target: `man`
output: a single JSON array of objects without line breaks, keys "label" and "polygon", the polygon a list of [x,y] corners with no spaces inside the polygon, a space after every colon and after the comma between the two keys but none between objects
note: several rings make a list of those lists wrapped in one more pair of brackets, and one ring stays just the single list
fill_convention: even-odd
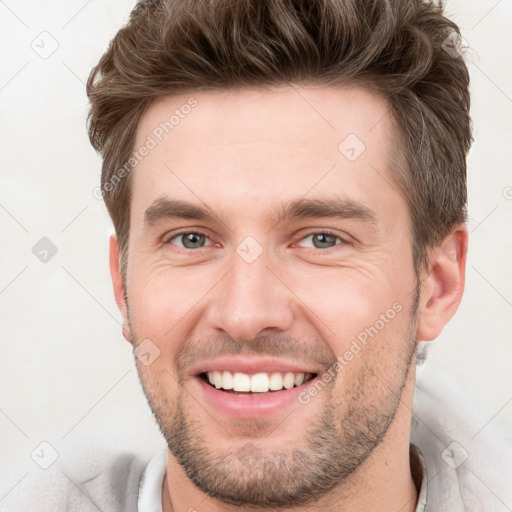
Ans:
[{"label": "man", "polygon": [[[463,293],[466,256],[466,156],[471,140],[467,68],[456,49],[458,29],[434,2],[410,1],[220,1],[162,1],[140,3],[90,76],[90,140],[103,157],[102,189],[117,232],[110,245],[114,293],[125,320],[124,335],[134,348],[140,380],[168,446],[167,457],[157,456],[147,469],[138,499],[140,510],[279,510],[460,510],[471,505],[474,493],[482,499],[481,486],[463,476],[432,481],[439,453],[411,442],[410,435],[418,342],[434,340],[458,308]],[[486,500],[479,510],[496,510],[511,497],[492,481],[488,483],[501,501]],[[463,446],[448,447],[456,459]]]},{"label": "man", "polygon": [[467,68],[457,52],[457,26],[446,18],[438,4],[417,0],[318,0],[305,3],[280,0],[141,1],[93,71],[88,82],[90,140],[103,157],[102,191],[117,233],[110,239],[110,265],[116,299],[124,318],[123,334],[133,346],[140,381],[168,446],[142,470],[126,471],[107,492],[117,493],[109,502],[114,510],[165,511],[318,510],[413,511],[512,510],[510,447],[487,444],[481,453],[469,449],[458,415],[444,418],[439,392],[418,389],[413,409],[418,344],[435,339],[458,308],[463,293],[466,258],[466,157],[471,141]]}]

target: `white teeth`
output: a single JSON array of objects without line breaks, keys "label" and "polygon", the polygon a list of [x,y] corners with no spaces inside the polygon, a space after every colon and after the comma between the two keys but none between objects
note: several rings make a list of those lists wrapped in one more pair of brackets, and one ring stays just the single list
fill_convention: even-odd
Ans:
[{"label": "white teeth", "polygon": [[265,392],[269,391],[269,376],[265,373],[259,373],[252,376],[251,381],[251,392]]},{"label": "white teeth", "polygon": [[297,373],[287,372],[283,375],[282,373],[276,372],[270,374],[261,372],[253,375],[237,372],[233,374],[229,371],[217,371],[207,372],[207,377],[209,382],[218,389],[231,390],[238,392],[242,392],[265,393],[269,391],[278,391],[284,389],[290,389],[295,386],[299,386],[306,380],[306,373]]},{"label": "white teeth", "polygon": [[284,378],[283,381],[283,385],[285,388],[286,389],[290,389],[294,386],[294,382],[295,376],[293,373],[289,372],[287,373],[286,373]]},{"label": "white teeth", "polygon": [[234,374],[233,383],[233,390],[239,392],[247,392],[251,390],[251,379],[249,375],[238,372]]},{"label": "white teeth", "polygon": [[214,376],[213,374],[214,380],[214,384],[217,389],[221,388],[223,384],[223,379],[222,374],[218,371],[214,371]]},{"label": "white teeth", "polygon": [[224,371],[223,373],[222,388],[228,390],[233,389],[233,375],[228,371]]},{"label": "white teeth", "polygon": [[270,390],[281,390],[283,387],[283,378],[281,374],[279,373],[272,373],[270,379],[269,386]]}]

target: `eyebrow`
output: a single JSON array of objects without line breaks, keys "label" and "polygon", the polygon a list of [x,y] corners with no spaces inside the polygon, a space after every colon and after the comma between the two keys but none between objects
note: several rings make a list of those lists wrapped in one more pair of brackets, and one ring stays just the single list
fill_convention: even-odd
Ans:
[{"label": "eyebrow", "polygon": [[360,203],[348,198],[325,199],[306,199],[302,198],[289,202],[281,207],[275,220],[278,223],[288,220],[299,220],[324,217],[328,218],[349,219],[355,219],[370,224],[377,225],[377,216],[375,212],[368,207]]},{"label": "eyebrow", "polygon": [[211,220],[217,217],[206,207],[195,205],[186,201],[163,198],[157,198],[146,210],[144,216],[144,224],[150,227],[163,220],[172,219],[188,219]]},{"label": "eyebrow", "polygon": [[[284,204],[279,207],[276,214],[272,219],[275,225],[285,221],[318,218],[354,219],[368,224],[377,225],[377,216],[375,212],[363,204],[347,198],[325,199],[309,199],[301,198]],[[200,206],[186,201],[166,198],[157,198],[146,210],[144,216],[144,224],[149,227],[153,226],[162,220],[181,219],[192,219],[212,221],[221,219],[206,206]]]}]

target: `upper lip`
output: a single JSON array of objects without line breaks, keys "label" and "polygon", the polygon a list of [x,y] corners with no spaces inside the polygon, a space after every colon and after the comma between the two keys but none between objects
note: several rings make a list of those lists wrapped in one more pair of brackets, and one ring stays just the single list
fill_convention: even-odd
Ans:
[{"label": "upper lip", "polygon": [[297,373],[319,373],[319,369],[308,364],[304,363],[295,363],[273,358],[252,358],[230,357],[223,357],[210,360],[200,364],[191,370],[191,375],[196,376],[206,372],[217,371],[229,371],[233,373],[239,372],[249,374],[266,373],[279,372],[284,373],[288,372]]}]

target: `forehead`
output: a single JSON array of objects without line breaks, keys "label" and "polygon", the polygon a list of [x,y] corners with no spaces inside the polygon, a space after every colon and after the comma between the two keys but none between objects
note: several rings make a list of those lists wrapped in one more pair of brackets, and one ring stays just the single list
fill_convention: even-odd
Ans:
[{"label": "forehead", "polygon": [[155,199],[164,195],[211,203],[227,212],[240,206],[254,210],[261,206],[266,208],[274,201],[282,201],[312,194],[339,193],[361,202],[372,203],[385,207],[387,201],[399,199],[390,174],[391,144],[394,128],[385,99],[361,88],[293,87],[288,86],[271,89],[244,89],[224,91],[199,92],[164,98],[153,103],[140,121],[134,148],[151,147],[133,170],[132,211],[145,209]]}]

